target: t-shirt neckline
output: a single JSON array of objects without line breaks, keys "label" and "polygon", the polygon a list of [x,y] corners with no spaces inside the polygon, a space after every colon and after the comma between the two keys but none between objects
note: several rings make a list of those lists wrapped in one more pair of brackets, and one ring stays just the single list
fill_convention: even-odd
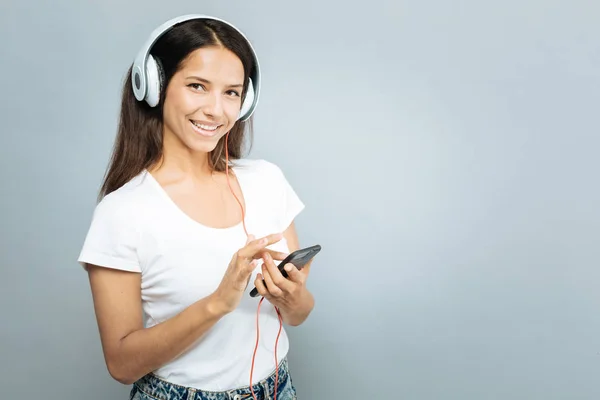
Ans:
[{"label": "t-shirt neckline", "polygon": [[[240,221],[234,225],[222,228],[214,227],[201,223],[191,217],[180,208],[168,194],[152,174],[147,169],[143,169],[143,173],[155,188],[158,193],[174,211],[184,219],[196,226],[203,229],[218,232],[225,232],[236,231],[243,226],[244,221]],[[240,187],[245,206],[244,213],[247,219],[249,205],[246,184],[241,176],[236,167],[233,166],[228,168],[233,171]]]}]

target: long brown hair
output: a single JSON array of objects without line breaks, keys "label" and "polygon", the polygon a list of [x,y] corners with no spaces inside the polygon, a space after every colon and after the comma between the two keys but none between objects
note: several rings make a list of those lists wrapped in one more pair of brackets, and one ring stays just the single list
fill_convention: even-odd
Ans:
[{"label": "long brown hair", "polygon": [[[153,108],[142,102],[137,101],[133,93],[130,67],[123,85],[120,114],[117,133],[110,160],[99,194],[99,199],[116,190],[143,171],[159,161],[162,157],[163,145],[163,123],[162,114],[166,88],[171,79],[191,52],[206,46],[223,46],[238,56],[243,64],[245,76],[242,102],[246,95],[249,77],[255,66],[251,51],[246,41],[235,29],[218,21],[210,20],[191,20],[175,26],[158,40],[153,47],[151,53],[161,65],[163,73],[163,81],[159,104]],[[229,160],[241,159],[246,139],[250,147],[252,142],[252,117],[246,121],[237,121],[229,133],[228,142]],[[224,171],[226,167],[225,151],[225,136],[209,155],[209,166],[216,171]]]}]

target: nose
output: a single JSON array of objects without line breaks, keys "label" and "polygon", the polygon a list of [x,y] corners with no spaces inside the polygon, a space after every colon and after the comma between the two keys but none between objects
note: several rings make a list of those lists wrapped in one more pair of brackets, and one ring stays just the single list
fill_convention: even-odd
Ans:
[{"label": "nose", "polygon": [[223,115],[223,100],[220,94],[213,91],[208,94],[205,98],[206,101],[203,106],[203,110],[206,116],[219,117]]}]

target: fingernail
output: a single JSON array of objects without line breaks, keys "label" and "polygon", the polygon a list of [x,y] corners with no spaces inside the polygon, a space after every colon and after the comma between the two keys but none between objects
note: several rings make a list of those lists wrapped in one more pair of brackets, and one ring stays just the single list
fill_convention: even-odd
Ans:
[{"label": "fingernail", "polygon": [[290,271],[292,270],[292,266],[290,264],[286,264],[284,267],[285,270],[289,272]]}]

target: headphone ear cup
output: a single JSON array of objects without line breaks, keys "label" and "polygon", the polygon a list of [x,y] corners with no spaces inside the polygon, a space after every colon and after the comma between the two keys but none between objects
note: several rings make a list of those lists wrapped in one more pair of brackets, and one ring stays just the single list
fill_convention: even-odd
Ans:
[{"label": "headphone ear cup", "polygon": [[151,55],[149,55],[147,62],[146,74],[147,78],[147,92],[145,100],[151,107],[155,107],[159,103],[162,86],[163,76],[162,67],[160,64],[160,62]]},{"label": "headphone ear cup", "polygon": [[248,88],[247,91],[246,96],[241,108],[240,113],[238,117],[238,120],[242,118],[251,108],[254,102],[255,94],[253,83],[251,78],[249,78]]}]

